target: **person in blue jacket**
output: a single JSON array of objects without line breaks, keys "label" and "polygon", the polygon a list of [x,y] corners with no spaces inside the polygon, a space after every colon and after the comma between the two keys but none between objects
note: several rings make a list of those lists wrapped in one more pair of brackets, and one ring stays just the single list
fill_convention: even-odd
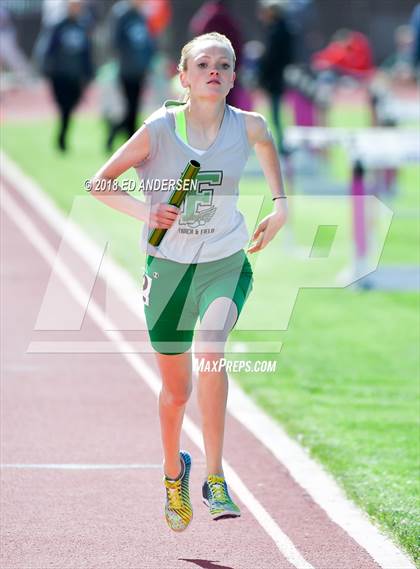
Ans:
[{"label": "person in blue jacket", "polygon": [[119,68],[119,80],[125,100],[125,115],[121,121],[115,124],[111,124],[106,145],[108,150],[112,150],[114,139],[118,132],[125,131],[128,139],[136,132],[136,118],[139,107],[139,101],[144,87],[146,75],[151,63],[155,48],[152,36],[148,28],[146,19],[142,11],[144,0],[121,0],[113,6],[111,13],[111,37],[112,47],[117,57]]},{"label": "person in blue jacket", "polygon": [[414,39],[413,46],[412,61],[414,72],[420,73],[420,2],[418,2],[414,8],[411,17],[410,23],[412,28]]},{"label": "person in blue jacket", "polygon": [[265,50],[259,62],[258,78],[260,87],[265,91],[269,98],[271,115],[277,146],[279,153],[284,153],[281,119],[281,100],[285,89],[284,78],[284,69],[293,62],[293,36],[286,17],[284,0],[260,0],[260,17],[265,27],[265,38],[264,42]]},{"label": "person in blue jacket", "polygon": [[42,70],[44,74],[50,81],[53,97],[60,112],[60,123],[56,141],[59,151],[67,151],[67,135],[72,113],[79,102],[85,88],[94,75],[91,44],[88,31],[81,18],[82,4],[81,0],[69,0],[66,17],[51,28],[45,48],[42,64]]}]

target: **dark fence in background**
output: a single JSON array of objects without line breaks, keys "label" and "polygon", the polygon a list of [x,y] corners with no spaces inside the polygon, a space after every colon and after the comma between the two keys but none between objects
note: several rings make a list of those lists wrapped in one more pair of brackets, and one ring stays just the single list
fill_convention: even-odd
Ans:
[{"label": "dark fence in background", "polygon": [[[380,62],[394,50],[394,31],[397,26],[408,23],[413,9],[417,2],[416,0],[313,0],[306,24],[308,34],[308,48],[313,51],[324,46],[336,30],[344,27],[357,30],[366,34],[371,42],[376,63]],[[10,9],[17,28],[19,42],[26,53],[30,54],[40,28],[42,0],[0,0],[6,6]],[[182,46],[188,39],[188,24],[191,17],[205,0],[173,0],[173,21],[162,39],[162,47],[169,54],[173,54],[176,60]],[[258,0],[230,0],[231,9],[241,27],[245,40],[262,39],[263,29],[257,17]],[[115,0],[95,0],[95,9],[99,18],[99,28],[96,33],[100,34],[105,25],[107,13]],[[99,58],[103,59],[104,53],[100,48]],[[298,19],[297,24],[303,23]],[[304,0],[290,0],[300,2]]]}]

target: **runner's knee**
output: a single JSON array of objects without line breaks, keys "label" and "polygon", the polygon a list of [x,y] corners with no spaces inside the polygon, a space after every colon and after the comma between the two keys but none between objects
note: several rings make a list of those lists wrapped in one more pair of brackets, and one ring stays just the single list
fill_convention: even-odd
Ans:
[{"label": "runner's knee", "polygon": [[162,386],[161,394],[162,402],[167,405],[178,407],[184,406],[188,401],[192,391],[192,386],[190,382],[185,388],[179,389],[168,388],[167,386]]}]

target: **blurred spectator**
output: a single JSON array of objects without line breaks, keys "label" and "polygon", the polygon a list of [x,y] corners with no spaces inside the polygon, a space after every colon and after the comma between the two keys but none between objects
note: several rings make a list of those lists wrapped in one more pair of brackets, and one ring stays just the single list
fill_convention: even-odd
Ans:
[{"label": "blurred spectator", "polygon": [[324,49],[314,54],[312,61],[312,65],[317,71],[332,70],[344,74],[361,77],[369,75],[373,70],[373,61],[371,48],[367,37],[363,34],[354,30],[341,29],[335,33],[330,44]]},{"label": "blurred spectator", "polygon": [[172,19],[172,0],[147,0],[144,5],[144,13],[146,18],[149,31],[156,40],[157,44],[157,48],[148,77],[148,88],[147,92],[149,96],[144,101],[144,105],[150,109],[154,109],[162,104],[162,101],[166,100],[172,97],[172,91],[170,85],[170,80],[174,74],[171,69],[170,56],[161,49],[159,49],[161,37],[165,42],[164,35],[165,31],[170,24]]},{"label": "blurred spectator", "polygon": [[42,5],[42,26],[45,28],[53,27],[60,22],[66,17],[67,11],[67,0],[43,0]]},{"label": "blurred spectator", "polygon": [[394,53],[385,59],[379,67],[388,74],[393,81],[402,82],[410,81],[412,77],[413,59],[413,33],[411,27],[407,25],[397,26],[394,34],[395,48]]},{"label": "blurred spectator", "polygon": [[190,33],[195,36],[200,35],[214,31],[221,33],[228,37],[232,44],[236,57],[236,64],[238,67],[241,63],[241,58],[243,43],[239,26],[235,21],[228,8],[229,0],[209,0],[203,4],[197,12],[193,16],[190,23]]},{"label": "blurred spectator", "polygon": [[238,75],[242,61],[243,40],[239,25],[229,10],[229,0],[210,0],[203,4],[192,18],[190,24],[190,35],[197,36],[214,31],[225,35],[231,41],[236,57],[236,62],[235,66],[237,75],[234,86],[229,93],[226,100],[228,104],[247,110],[251,109],[251,101],[240,82]]},{"label": "blurred spectator", "polygon": [[13,73],[18,82],[23,82],[30,77],[30,67],[24,54],[17,43],[16,31],[9,12],[5,6],[0,5],[0,66]]},{"label": "blurred spectator", "polygon": [[250,40],[244,44],[243,50],[242,67],[242,79],[247,88],[253,90],[258,87],[258,76],[259,62],[265,48],[263,43],[258,40]]},{"label": "blurred spectator", "polygon": [[[42,28],[50,28],[54,26],[65,18],[67,14],[67,10],[68,0],[43,0],[42,7]],[[95,7],[95,0],[82,0],[82,7],[79,16],[79,21],[89,30],[91,30],[96,20]]]},{"label": "blurred spectator", "polygon": [[41,29],[34,45],[32,56],[36,67],[42,74],[46,51],[50,43],[52,30],[58,24],[66,18],[67,10],[68,0],[43,0],[41,14]]},{"label": "blurred spectator", "polygon": [[413,45],[412,60],[412,64],[416,74],[420,73],[420,2],[415,7],[412,14],[411,19],[411,25],[413,33],[414,39]]},{"label": "blurred spectator", "polygon": [[170,0],[149,0],[144,3],[144,13],[147,20],[148,27],[151,34],[156,37],[164,31],[170,22],[172,16],[172,12]]},{"label": "blurred spectator", "polygon": [[261,87],[269,96],[271,109],[271,115],[274,127],[277,147],[279,152],[283,152],[281,118],[280,110],[282,96],[284,92],[284,70],[293,60],[293,43],[291,31],[287,22],[285,15],[285,8],[287,3],[283,0],[260,0],[260,18],[266,28],[265,44],[265,50],[259,62],[259,83]]},{"label": "blurred spectator", "polygon": [[143,9],[145,5],[144,0],[121,0],[113,6],[111,13],[111,37],[112,47],[116,54],[119,68],[118,75],[125,101],[125,115],[122,120],[114,124],[110,123],[109,132],[106,145],[108,150],[112,150],[114,139],[119,131],[124,130],[129,138],[136,132],[136,117],[139,105],[139,99],[142,95],[145,83],[146,76],[151,64],[155,49],[155,45],[147,24],[146,17]]},{"label": "blurred spectator", "polygon": [[50,81],[54,99],[60,111],[61,118],[57,141],[58,148],[62,151],[67,151],[67,133],[70,122],[71,114],[78,103],[85,88],[93,76],[93,68],[91,54],[91,46],[88,32],[79,19],[83,8],[81,0],[68,0],[66,17],[61,21],[53,26],[49,35],[42,63],[42,71]]},{"label": "blurred spectator", "polygon": [[[51,41],[51,34],[56,25],[60,23],[67,17],[68,9],[68,0],[43,0],[42,5],[42,11],[41,30],[34,45],[32,57],[35,65],[39,71],[43,72],[43,67],[46,51]],[[96,0],[80,0],[81,6],[79,13],[77,17],[78,23],[82,25],[88,32],[91,32],[96,22]]]},{"label": "blurred spectator", "polygon": [[294,61],[299,64],[309,65],[311,55],[315,50],[320,48],[322,44],[320,31],[321,27],[319,2],[314,2],[314,0],[290,0],[285,7],[287,20],[290,26],[290,30],[294,38],[293,47],[294,45]]}]

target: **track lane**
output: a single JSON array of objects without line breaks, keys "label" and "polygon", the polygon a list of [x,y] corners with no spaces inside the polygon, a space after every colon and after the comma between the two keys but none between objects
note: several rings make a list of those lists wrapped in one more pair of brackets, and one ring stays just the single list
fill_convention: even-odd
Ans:
[{"label": "track lane", "polygon": [[[203,564],[244,569],[262,566],[289,569],[293,567],[281,554],[271,539],[245,508],[241,520],[213,523],[200,500],[200,483],[204,476],[204,462],[202,456],[183,433],[182,445],[192,450],[195,466],[191,477],[195,522],[185,534],[175,535],[167,528],[163,515],[164,495],[161,472],[155,468],[147,470],[80,471],[2,468],[3,564],[5,568],[33,568],[131,567],[148,569],[177,568],[199,565],[184,559],[197,559]],[[162,459],[158,427],[156,398],[119,354],[96,355],[92,354],[28,354],[25,349],[33,338],[68,337],[65,332],[34,332],[33,327],[51,270],[15,224],[2,214],[2,258],[6,269],[2,276],[3,304],[7,309],[2,318],[4,352],[2,438],[2,462],[9,463],[159,463]],[[81,334],[85,339],[98,339],[102,334],[87,314]],[[44,235],[54,243],[51,230],[46,229]],[[39,225],[34,212],[30,218]],[[153,366],[152,355],[145,356]]]}]

